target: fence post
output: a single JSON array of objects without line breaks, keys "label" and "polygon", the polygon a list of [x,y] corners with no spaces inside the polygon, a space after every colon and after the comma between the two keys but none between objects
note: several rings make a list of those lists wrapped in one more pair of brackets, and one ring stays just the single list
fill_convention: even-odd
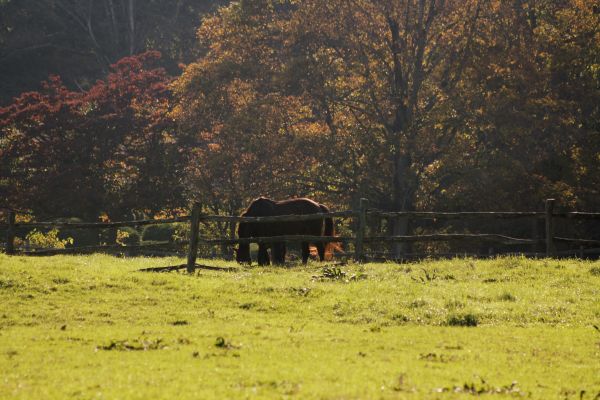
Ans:
[{"label": "fence post", "polygon": [[554,235],[554,229],[553,212],[555,203],[555,199],[547,199],[545,203],[545,219],[546,241],[546,257],[555,257],[556,250],[553,239]]},{"label": "fence post", "polygon": [[6,237],[6,242],[5,251],[7,255],[14,255],[14,250],[15,228],[16,214],[14,210],[9,210],[7,218],[8,218],[8,225]]},{"label": "fence post", "polygon": [[532,220],[532,239],[534,242],[531,247],[531,252],[534,253],[534,257],[538,258],[538,253],[540,252],[540,248],[539,244],[540,238],[539,224],[539,220],[537,216],[534,216]]},{"label": "fence post", "polygon": [[187,266],[187,272],[190,273],[194,272],[197,255],[198,246],[199,228],[201,208],[201,204],[197,202],[193,203],[190,225],[190,237],[188,253]]},{"label": "fence post", "polygon": [[355,261],[359,262],[363,262],[365,260],[364,249],[364,240],[366,228],[366,214],[368,206],[368,199],[364,198],[360,198],[360,204],[358,214],[358,222],[356,234],[355,251]]}]

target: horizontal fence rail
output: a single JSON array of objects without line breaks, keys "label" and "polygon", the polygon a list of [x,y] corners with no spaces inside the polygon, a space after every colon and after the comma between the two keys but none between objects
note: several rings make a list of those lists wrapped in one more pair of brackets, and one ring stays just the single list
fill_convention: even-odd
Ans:
[{"label": "horizontal fence rail", "polygon": [[365,237],[364,241],[369,243],[378,242],[406,242],[449,241],[469,239],[491,241],[506,244],[542,244],[546,242],[543,240],[536,240],[517,238],[496,234],[431,234],[427,235],[417,235]]},{"label": "horizontal fence rail", "polygon": [[[366,260],[366,254],[381,254],[376,252],[364,250],[364,245],[378,243],[413,243],[422,242],[481,241],[497,243],[504,245],[531,245],[534,251],[518,253],[536,255],[545,254],[546,256],[595,254],[592,249],[584,249],[583,247],[600,246],[600,240],[556,237],[554,233],[554,220],[558,218],[574,220],[600,220],[600,213],[582,212],[554,212],[554,200],[546,200],[546,212],[392,212],[369,208],[367,199],[361,199],[360,206],[356,210],[300,215],[289,215],[258,217],[211,215],[202,213],[200,204],[193,205],[190,215],[167,219],[151,219],[131,221],[83,223],[75,222],[35,222],[27,223],[15,222],[15,215],[23,212],[8,208],[8,224],[0,224],[0,228],[6,231],[6,254],[41,255],[86,253],[97,251],[132,251],[188,244],[188,270],[193,270],[199,243],[210,246],[220,245],[225,246],[254,243],[263,244],[278,242],[292,243],[297,242],[324,243],[340,242],[346,244],[351,243],[355,246],[353,252],[343,252],[346,256],[351,255],[358,261]],[[174,241],[133,245],[112,245],[86,246],[61,249],[15,250],[14,245],[15,233],[17,229],[113,229],[125,227],[137,227],[175,223],[188,223],[190,227],[190,239],[185,241]],[[545,220],[545,236],[541,238],[520,238],[499,234],[451,233],[439,233],[415,235],[367,236],[366,221],[375,219],[396,219],[400,218],[440,220],[485,219],[536,219]],[[353,219],[353,236],[328,237],[299,235],[241,238],[215,238],[199,236],[199,224],[220,223],[262,223],[299,222],[321,220],[326,218],[345,219]],[[555,243],[579,245],[580,250],[556,251]],[[535,246],[545,246],[545,251],[536,251]],[[457,252],[448,254],[463,254]]]},{"label": "horizontal fence rail", "polygon": [[259,244],[279,242],[293,243],[298,242],[323,243],[329,243],[351,241],[355,239],[352,237],[343,237],[335,236],[331,237],[325,236],[295,235],[284,235],[282,236],[258,237],[231,239],[222,239],[198,238],[202,243],[211,244],[222,244],[226,245],[245,244],[250,244],[254,243]]},{"label": "horizontal fence rail", "polygon": [[136,227],[153,225],[188,222],[190,220],[190,216],[185,216],[169,219],[160,219],[142,220],[124,221],[114,222],[82,223],[60,222],[43,222],[21,223],[16,223],[13,225],[17,228],[26,228],[37,229],[56,228],[81,229],[107,229],[125,227]]},{"label": "horizontal fence rail", "polygon": [[[382,218],[399,218],[404,217],[426,219],[457,219],[480,218],[513,219],[536,217],[542,219],[546,216],[546,212],[390,212],[378,210],[369,210],[367,214]],[[579,219],[586,220],[600,220],[600,213],[572,212],[567,213],[554,213],[551,215],[555,218]]]},{"label": "horizontal fence rail", "polygon": [[84,254],[98,252],[118,252],[165,247],[174,245],[177,242],[162,242],[160,243],[155,243],[139,245],[129,245],[125,246],[121,245],[110,245],[88,246],[83,246],[60,249],[51,249],[29,250],[20,252],[21,255],[36,256],[56,255],[77,254]]},{"label": "horizontal fence rail", "polygon": [[525,218],[539,217],[542,218],[545,216],[545,212],[415,212],[392,212],[377,210],[369,210],[368,214],[371,215],[382,218],[400,218],[404,217],[426,219],[456,219],[479,218],[495,218],[502,219]]},{"label": "horizontal fence rail", "polygon": [[554,213],[552,214],[553,218],[565,218],[569,219],[592,220],[600,220],[600,213],[582,212],[570,212],[566,213]]},{"label": "horizontal fence rail", "polygon": [[292,215],[287,215],[263,217],[250,217],[234,216],[206,215],[200,215],[200,222],[234,222],[261,223],[284,222],[300,222],[317,220],[321,220],[325,218],[350,218],[355,217],[356,213],[353,211],[343,211],[339,212],[321,213],[314,214]]},{"label": "horizontal fence rail", "polygon": [[600,240],[579,239],[574,238],[570,238],[554,237],[553,240],[556,241],[560,242],[577,244],[588,245],[600,245]]}]

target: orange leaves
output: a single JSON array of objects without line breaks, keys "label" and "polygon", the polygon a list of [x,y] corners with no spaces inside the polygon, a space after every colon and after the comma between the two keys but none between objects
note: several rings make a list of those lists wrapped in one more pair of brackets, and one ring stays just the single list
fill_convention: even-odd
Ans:
[{"label": "orange leaves", "polygon": [[221,150],[222,150],[222,148],[221,144],[217,143],[208,143],[207,146],[208,150],[213,152],[217,152]]},{"label": "orange leaves", "polygon": [[[490,182],[512,174],[524,180],[524,160],[538,162],[549,148],[562,146],[559,126],[572,132],[586,125],[576,110],[577,98],[568,91],[577,85],[577,97],[593,96],[594,85],[577,83],[598,75],[597,50],[580,47],[582,41],[593,45],[597,39],[592,33],[596,16],[590,14],[591,0],[573,0],[570,5],[564,2],[516,2],[464,0],[410,2],[353,0],[306,0],[278,6],[254,7],[258,3],[232,4],[206,20],[198,32],[209,53],[189,66],[175,85],[180,101],[174,114],[185,129],[195,135],[202,154],[193,170],[202,172],[206,189],[216,191],[214,181],[241,187],[241,197],[281,190],[293,195],[298,186],[289,182],[315,182],[320,175],[336,180],[336,187],[356,188],[377,197],[388,207],[400,198],[423,205],[434,195],[461,197],[477,192],[474,182]],[[327,192],[332,186],[322,182],[309,187]]]},{"label": "orange leaves", "polygon": [[232,108],[234,112],[240,111],[250,106],[256,98],[257,94],[253,86],[250,82],[246,82],[238,78],[234,78],[225,88],[227,97]]}]

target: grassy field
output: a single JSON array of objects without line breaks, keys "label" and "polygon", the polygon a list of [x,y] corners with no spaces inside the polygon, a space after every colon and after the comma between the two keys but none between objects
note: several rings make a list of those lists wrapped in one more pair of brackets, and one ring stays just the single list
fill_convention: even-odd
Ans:
[{"label": "grassy field", "polygon": [[218,398],[413,399],[449,399],[473,397],[555,399],[600,399],[600,263],[511,258],[483,261],[465,259],[411,264],[370,264],[324,268],[326,264],[317,263],[290,268],[241,268],[224,262],[204,261],[222,267],[237,267],[232,271],[199,270],[196,274],[139,272],[142,268],[181,264],[179,259],[116,258],[104,255],[37,258],[0,256],[0,399],[203,399]]}]

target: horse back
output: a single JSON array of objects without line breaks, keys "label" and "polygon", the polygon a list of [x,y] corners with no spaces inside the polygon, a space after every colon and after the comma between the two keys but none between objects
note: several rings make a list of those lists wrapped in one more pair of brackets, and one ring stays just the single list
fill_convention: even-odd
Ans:
[{"label": "horse back", "polygon": [[291,199],[275,202],[274,208],[276,213],[275,215],[296,215],[313,214],[322,212],[320,205],[316,202],[312,200],[305,198],[294,198],[296,199]]}]

